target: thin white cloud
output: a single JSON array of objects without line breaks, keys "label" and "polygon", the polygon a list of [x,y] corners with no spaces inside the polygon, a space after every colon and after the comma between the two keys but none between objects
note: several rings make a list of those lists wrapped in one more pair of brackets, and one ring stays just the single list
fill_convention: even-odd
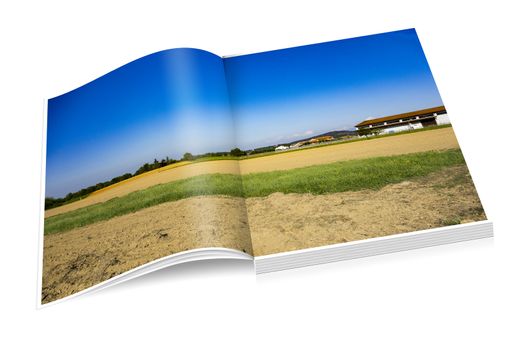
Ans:
[{"label": "thin white cloud", "polygon": [[[299,133],[295,133],[290,136],[295,137],[307,136],[311,135],[315,133],[314,130],[306,130],[306,131]],[[286,138],[288,137],[283,137]]]}]

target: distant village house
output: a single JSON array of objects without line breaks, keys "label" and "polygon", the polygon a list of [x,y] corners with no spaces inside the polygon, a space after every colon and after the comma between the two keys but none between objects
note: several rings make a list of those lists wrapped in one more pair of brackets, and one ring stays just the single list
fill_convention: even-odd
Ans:
[{"label": "distant village house", "polygon": [[322,136],[310,139],[308,142],[311,144],[319,143],[322,142],[326,142],[333,141],[334,139],[334,137],[326,135],[327,136]]},{"label": "distant village house", "polygon": [[335,140],[333,136],[325,135],[326,136],[321,136],[298,142],[291,145],[290,144],[290,148],[296,148],[308,145],[312,145],[324,142],[328,142],[333,141]]}]

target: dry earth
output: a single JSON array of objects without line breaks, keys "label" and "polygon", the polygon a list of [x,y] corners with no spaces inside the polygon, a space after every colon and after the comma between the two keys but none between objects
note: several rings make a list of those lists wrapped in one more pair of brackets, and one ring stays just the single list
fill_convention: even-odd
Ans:
[{"label": "dry earth", "polygon": [[452,128],[438,129],[363,141],[332,145],[324,147],[312,148],[294,152],[283,152],[278,154],[235,161],[227,160],[212,161],[168,167],[132,178],[92,194],[84,199],[46,211],[44,217],[48,217],[98,203],[158,184],[165,183],[198,175],[213,173],[245,174],[257,172],[265,172],[277,170],[284,170],[319,164],[325,164],[340,161],[368,158],[380,156],[388,156],[435,150],[455,148],[459,147]]},{"label": "dry earth", "polygon": [[151,261],[179,252],[197,248],[220,247],[235,249],[252,254],[251,244],[244,199],[219,196],[206,197],[202,196],[162,204],[133,213],[65,232],[44,236],[44,246],[42,303],[46,303],[72,294],[104,281],[119,274]]},{"label": "dry earth", "polygon": [[48,235],[44,239],[43,291],[42,302],[49,302],[77,292],[150,261],[178,252],[195,248],[212,247],[225,247],[244,251],[252,255],[251,241],[256,256],[369,238],[485,219],[484,212],[466,166],[456,166],[437,172],[426,177],[387,186],[379,190],[369,190],[321,195],[276,193],[266,197],[245,199],[222,196],[200,196],[162,204],[136,212],[66,232]]},{"label": "dry earth", "polygon": [[419,230],[487,219],[466,166],[458,166],[445,169],[426,177],[387,186],[377,191],[369,190],[321,195],[275,193],[266,197],[246,199],[249,225],[255,256],[320,246]]}]

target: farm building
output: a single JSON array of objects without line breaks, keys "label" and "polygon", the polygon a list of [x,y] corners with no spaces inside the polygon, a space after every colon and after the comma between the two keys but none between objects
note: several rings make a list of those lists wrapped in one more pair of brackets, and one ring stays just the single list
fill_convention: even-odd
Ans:
[{"label": "farm building", "polygon": [[370,134],[374,133],[385,134],[418,129],[425,127],[437,125],[450,124],[450,121],[446,110],[444,106],[435,107],[389,116],[365,120],[355,126],[359,134]]},{"label": "farm building", "polygon": [[308,141],[309,143],[314,144],[322,142],[329,142],[334,140],[334,137],[326,135],[327,136],[321,136],[313,138]]},{"label": "farm building", "polygon": [[306,140],[300,141],[296,143],[290,145],[290,148],[297,148],[308,145],[312,145],[317,144],[323,142],[327,142],[334,141],[334,137],[332,136],[324,135],[326,136],[320,136]]},{"label": "farm building", "polygon": [[281,145],[277,147],[276,146],[275,151],[280,151],[289,149],[289,147],[284,145]]}]

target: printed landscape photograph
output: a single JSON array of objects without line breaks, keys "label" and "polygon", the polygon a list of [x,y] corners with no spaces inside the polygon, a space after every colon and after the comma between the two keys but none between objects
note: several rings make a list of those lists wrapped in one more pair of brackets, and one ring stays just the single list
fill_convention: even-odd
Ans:
[{"label": "printed landscape photograph", "polygon": [[138,59],[85,85],[48,101],[47,144],[42,287],[42,304],[74,294],[154,260],[191,249],[218,247],[240,251],[255,257],[484,220],[486,217],[451,124],[449,110],[444,106],[415,30],[411,29],[370,36],[225,58],[198,49],[176,49],[163,51]]}]

